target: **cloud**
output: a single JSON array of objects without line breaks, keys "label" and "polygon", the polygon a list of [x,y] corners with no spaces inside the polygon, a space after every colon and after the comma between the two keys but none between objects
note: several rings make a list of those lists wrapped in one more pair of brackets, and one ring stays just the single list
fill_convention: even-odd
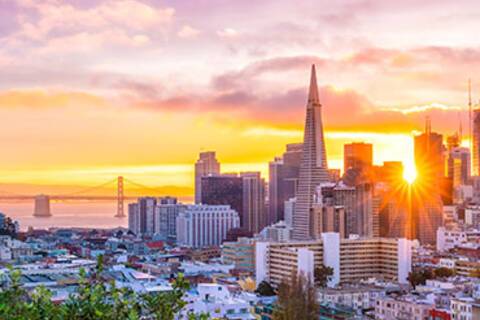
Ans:
[{"label": "cloud", "polygon": [[217,30],[217,34],[219,37],[226,38],[233,38],[239,35],[238,31],[232,28],[226,28],[218,31]]},{"label": "cloud", "polygon": [[36,109],[51,108],[84,107],[88,106],[93,107],[104,107],[108,104],[105,98],[91,94],[82,92],[49,91],[37,90],[23,90],[21,91],[15,90],[0,92],[0,108],[31,108]]},{"label": "cloud", "polygon": [[73,5],[67,2],[54,0],[42,1],[23,0],[18,2],[16,30],[3,39],[3,46],[11,50],[18,50],[24,46],[31,46],[30,50],[37,49],[41,52],[51,54],[56,51],[80,51],[95,50],[105,45],[118,45],[134,47],[150,43],[150,34],[162,35],[168,30],[175,17],[175,9],[168,7],[160,7],[133,0],[113,0],[103,1],[95,5],[82,7],[77,4]]},{"label": "cloud", "polygon": [[181,38],[193,38],[199,35],[200,34],[200,30],[194,28],[188,25],[184,25],[177,33],[177,35]]}]

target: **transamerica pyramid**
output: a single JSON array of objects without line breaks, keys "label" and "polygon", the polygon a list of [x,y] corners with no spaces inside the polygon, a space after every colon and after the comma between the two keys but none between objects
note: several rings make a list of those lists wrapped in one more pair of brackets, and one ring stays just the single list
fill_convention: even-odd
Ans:
[{"label": "transamerica pyramid", "polygon": [[304,132],[303,153],[300,169],[295,208],[293,216],[293,239],[298,240],[306,240],[311,239],[310,229],[310,215],[316,188],[319,184],[329,181],[329,178],[323,129],[321,111],[322,107],[320,103],[317,82],[315,65],[312,65],[309,91],[306,109],[306,116]]}]

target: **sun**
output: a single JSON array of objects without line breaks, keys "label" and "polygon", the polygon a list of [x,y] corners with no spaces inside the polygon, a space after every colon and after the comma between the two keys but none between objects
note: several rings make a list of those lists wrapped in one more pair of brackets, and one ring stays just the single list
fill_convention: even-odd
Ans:
[{"label": "sun", "polygon": [[413,163],[404,163],[404,167],[403,176],[404,180],[408,183],[411,184],[416,180],[417,176],[417,174],[415,166]]}]

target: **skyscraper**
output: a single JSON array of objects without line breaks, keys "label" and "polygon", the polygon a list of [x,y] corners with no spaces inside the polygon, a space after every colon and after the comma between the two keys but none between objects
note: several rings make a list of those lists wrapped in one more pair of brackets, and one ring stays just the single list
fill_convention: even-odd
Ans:
[{"label": "skyscraper", "polygon": [[157,199],[153,197],[142,197],[138,199],[137,203],[132,203],[128,205],[129,213],[128,211],[129,230],[138,235],[153,235],[155,230],[154,217],[155,208],[157,203]]},{"label": "skyscraper", "polygon": [[329,177],[326,154],[321,112],[322,107],[319,100],[318,88],[317,83],[315,65],[312,65],[309,91],[306,109],[306,117],[304,133],[303,153],[300,168],[297,195],[297,200],[293,217],[293,238],[301,240],[311,238],[310,217],[313,205],[313,201],[316,191],[316,187],[322,183],[329,181]]},{"label": "skyscraper", "polygon": [[223,175],[209,176],[205,176],[201,178],[201,187],[202,191],[201,198],[201,203],[208,205],[230,205],[231,208],[237,212],[240,217],[240,226],[245,228],[245,220],[243,206],[243,179],[236,174],[221,174]]},{"label": "skyscraper", "polygon": [[419,135],[414,137],[414,152],[415,164],[418,178],[422,179],[424,183],[430,183],[444,177],[445,175],[445,162],[443,140],[443,135],[431,131],[431,127],[430,120],[427,119],[425,132]]},{"label": "skyscraper", "polygon": [[199,158],[195,164],[195,203],[201,203],[201,177],[211,175],[216,175],[220,174],[220,163],[217,161],[215,152],[211,151],[206,152],[202,152],[199,154]]},{"label": "skyscraper", "polygon": [[162,197],[158,199],[157,204],[155,208],[154,223],[154,233],[162,240],[168,241],[168,240],[172,241],[176,240],[176,220],[179,213],[185,206],[177,202],[177,198],[171,197]]},{"label": "skyscraper", "polygon": [[351,168],[354,169],[358,169],[362,170],[372,166],[373,156],[373,149],[372,144],[361,142],[354,142],[356,143],[344,144],[344,172]]},{"label": "skyscraper", "polygon": [[245,172],[241,174],[243,185],[243,227],[248,230],[254,233],[259,233],[266,223],[265,212],[265,180],[261,177],[260,172]]},{"label": "skyscraper", "polygon": [[284,203],[295,196],[298,182],[300,165],[302,156],[303,143],[296,143],[294,144],[288,144],[282,157],[278,157],[269,163],[269,183],[268,194],[269,204],[268,208],[269,210],[266,224],[269,225],[285,219],[284,216]]},{"label": "skyscraper", "polygon": [[473,175],[475,176],[479,176],[480,174],[480,106],[479,106],[473,110],[473,121],[472,126],[473,144],[472,149],[473,157],[472,155],[473,163]]},{"label": "skyscraper", "polygon": [[436,240],[436,234],[438,227],[442,226],[443,222],[443,207],[442,194],[452,193],[445,190],[445,168],[443,139],[442,135],[431,131],[431,125],[429,120],[427,120],[425,132],[414,139],[414,150],[415,162],[418,177],[414,186],[413,193],[413,231],[412,238],[416,238],[422,243],[434,244]]},{"label": "skyscraper", "polygon": [[470,177],[470,149],[463,147],[456,147],[449,151],[449,174],[449,178],[451,178],[453,182],[453,188],[460,186],[458,185],[463,185],[467,184]]}]

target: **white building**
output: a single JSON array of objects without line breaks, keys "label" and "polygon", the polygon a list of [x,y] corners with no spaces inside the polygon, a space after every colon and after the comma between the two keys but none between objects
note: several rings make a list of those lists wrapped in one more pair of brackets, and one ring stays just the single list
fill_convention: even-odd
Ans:
[{"label": "white building", "polygon": [[302,273],[307,276],[311,276],[316,268],[320,263],[333,269],[333,275],[328,284],[330,288],[343,283],[354,283],[364,279],[374,278],[407,283],[407,278],[412,266],[412,241],[405,239],[379,238],[365,238],[343,239],[336,233],[323,233],[320,239],[312,241],[268,242],[256,242],[256,279],[257,283],[267,280],[274,286],[278,286],[283,280],[287,280],[295,273]]},{"label": "white building", "polygon": [[176,220],[178,216],[184,205],[177,203],[177,199],[172,197],[163,197],[159,198],[156,206],[154,210],[154,234],[159,236],[160,240],[176,240]]},{"label": "white building", "polygon": [[480,238],[480,231],[472,229],[470,230],[465,230],[461,228],[449,228],[441,227],[437,229],[437,242],[436,246],[438,251],[447,251],[456,247],[460,247],[470,242],[477,242]]},{"label": "white building", "polygon": [[470,297],[462,297],[460,298],[452,299],[450,305],[451,314],[453,320],[475,320],[480,319],[480,301],[474,299]]},{"label": "white building", "polygon": [[470,206],[465,209],[465,224],[471,226],[476,227],[480,227],[480,206]]},{"label": "white building", "polygon": [[235,296],[229,291],[227,286],[211,283],[199,284],[196,289],[197,292],[188,292],[184,300],[188,302],[182,311],[183,316],[192,313],[198,314],[201,313],[208,313],[211,319],[255,319],[251,312],[252,307],[248,301],[239,296]]},{"label": "white building", "polygon": [[435,307],[435,303],[432,301],[422,299],[416,296],[402,296],[394,298],[393,297],[385,296],[377,299],[375,306],[375,320],[397,320],[401,319],[410,320],[422,320],[429,319],[429,311]]},{"label": "white building", "polygon": [[278,242],[286,242],[290,240],[291,238],[292,227],[290,227],[287,223],[283,221],[280,221],[272,225],[265,227],[260,233],[260,237],[262,240]]},{"label": "white building", "polygon": [[226,237],[227,231],[240,226],[240,220],[237,212],[227,205],[187,205],[178,215],[176,226],[177,234],[177,244],[192,247],[219,246]]},{"label": "white building", "polygon": [[318,290],[317,297],[318,301],[341,305],[356,309],[367,309],[374,308],[377,298],[385,296],[385,289],[371,286],[349,286],[351,287],[329,288],[323,288]]}]

